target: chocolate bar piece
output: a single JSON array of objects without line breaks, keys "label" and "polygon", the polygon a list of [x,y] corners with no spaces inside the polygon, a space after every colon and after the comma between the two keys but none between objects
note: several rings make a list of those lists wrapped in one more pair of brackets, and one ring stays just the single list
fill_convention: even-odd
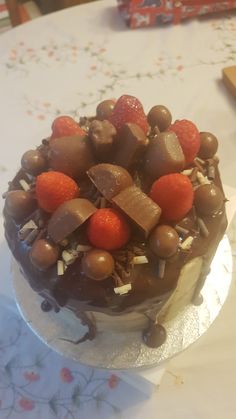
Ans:
[{"label": "chocolate bar piece", "polygon": [[95,120],[91,122],[89,130],[89,138],[91,139],[95,154],[97,158],[101,161],[108,161],[113,151],[114,141],[115,135],[116,137],[117,132],[115,128],[109,121],[105,120],[103,121]]},{"label": "chocolate bar piece", "polygon": [[160,207],[154,202],[144,193],[136,186],[130,186],[121,192],[112,199],[113,203],[121,210],[145,233],[146,238],[150,232],[156,225],[160,219],[161,211]]},{"label": "chocolate bar piece", "polygon": [[149,142],[148,138],[146,136],[143,131],[138,125],[131,123],[126,123],[121,129],[119,137],[117,141],[117,148],[116,152],[115,163],[123,167],[127,168],[129,167],[138,161]]},{"label": "chocolate bar piece", "polygon": [[232,66],[230,67],[224,68],[222,73],[223,77],[223,81],[226,86],[233,96],[236,98],[236,66]]},{"label": "chocolate bar piece", "polygon": [[73,232],[88,219],[91,215],[95,213],[97,209],[91,202],[86,199],[77,198],[67,201],[58,207],[50,219],[48,225],[48,234],[56,244],[63,240]]},{"label": "chocolate bar piece", "polygon": [[124,189],[132,185],[133,183],[132,177],[130,175],[124,168],[119,166],[106,163],[102,163],[91,167],[87,173],[89,177],[96,187],[107,200],[109,200],[120,193]]},{"label": "chocolate bar piece", "polygon": [[153,180],[163,175],[176,172],[183,170],[185,163],[185,158],[181,147],[178,139],[175,133],[170,131],[171,132],[163,132],[157,135],[152,141],[148,147],[145,159],[145,171]]}]

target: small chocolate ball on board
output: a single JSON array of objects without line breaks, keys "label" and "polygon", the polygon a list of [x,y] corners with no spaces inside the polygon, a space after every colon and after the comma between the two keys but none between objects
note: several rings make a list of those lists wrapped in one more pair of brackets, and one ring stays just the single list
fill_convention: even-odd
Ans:
[{"label": "small chocolate ball on board", "polygon": [[157,348],[161,346],[166,340],[166,332],[165,328],[161,325],[157,323],[150,323],[148,329],[144,330],[143,335],[143,340],[146,345],[151,348]]}]

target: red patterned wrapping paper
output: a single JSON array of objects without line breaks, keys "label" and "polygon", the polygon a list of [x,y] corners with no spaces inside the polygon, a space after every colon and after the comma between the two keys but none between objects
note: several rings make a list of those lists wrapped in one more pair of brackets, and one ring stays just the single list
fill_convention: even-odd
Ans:
[{"label": "red patterned wrapping paper", "polygon": [[178,23],[182,20],[193,17],[232,9],[236,8],[236,1],[208,0],[177,0],[173,1],[169,0],[118,0],[118,7],[128,25],[132,28],[151,26],[169,22]]}]

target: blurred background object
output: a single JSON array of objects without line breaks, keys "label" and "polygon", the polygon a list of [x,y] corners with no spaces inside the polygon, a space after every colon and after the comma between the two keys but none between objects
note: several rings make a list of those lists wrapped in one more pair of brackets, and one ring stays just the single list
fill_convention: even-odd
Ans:
[{"label": "blurred background object", "polygon": [[62,9],[80,4],[89,2],[94,0],[37,0],[33,1],[19,0],[0,0],[0,33],[6,30],[40,16],[44,14],[50,13]]}]

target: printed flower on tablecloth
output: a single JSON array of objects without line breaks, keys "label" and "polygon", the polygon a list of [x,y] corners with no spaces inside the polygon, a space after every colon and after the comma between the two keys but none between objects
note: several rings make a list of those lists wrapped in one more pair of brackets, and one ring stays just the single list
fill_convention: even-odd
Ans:
[{"label": "printed flower on tablecloth", "polygon": [[35,402],[31,400],[25,398],[22,398],[19,400],[19,404],[22,409],[26,411],[30,411],[34,409],[35,407]]},{"label": "printed flower on tablecloth", "polygon": [[65,367],[61,369],[60,373],[60,377],[63,382],[67,383],[71,383],[74,379],[74,378],[69,368]]},{"label": "printed flower on tablecloth", "polygon": [[25,373],[24,371],[24,375],[23,373],[25,379],[30,382],[35,382],[39,380],[40,379],[40,375],[34,372],[35,371],[29,371],[31,372],[26,371]]},{"label": "printed flower on tablecloth", "polygon": [[110,389],[113,389],[117,387],[119,382],[119,378],[114,374],[113,374],[109,377],[108,381],[108,385]]}]

